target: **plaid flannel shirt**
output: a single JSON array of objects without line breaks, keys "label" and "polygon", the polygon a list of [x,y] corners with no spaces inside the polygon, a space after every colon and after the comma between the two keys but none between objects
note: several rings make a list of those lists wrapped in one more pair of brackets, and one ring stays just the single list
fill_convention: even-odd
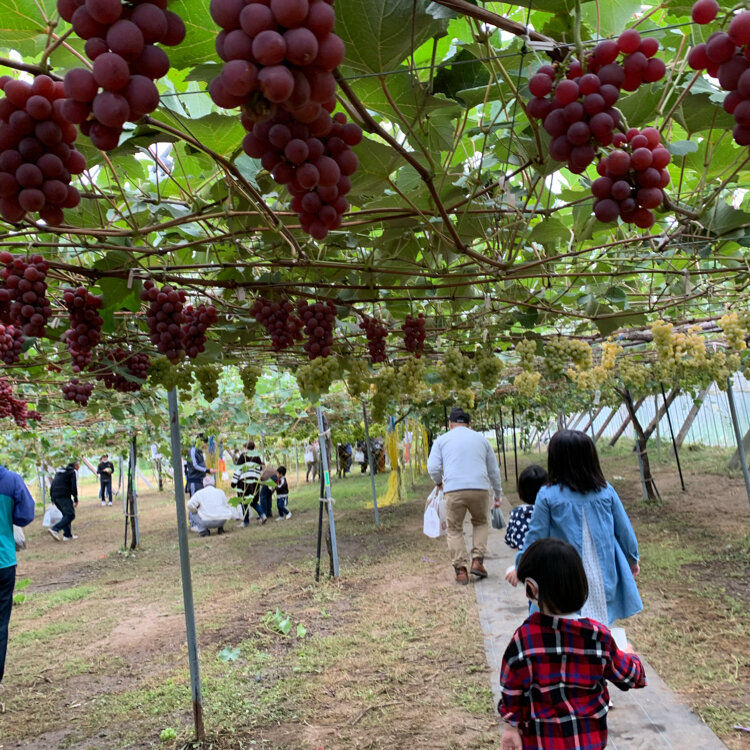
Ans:
[{"label": "plaid flannel shirt", "polygon": [[646,682],[644,669],[639,659],[618,649],[608,628],[593,620],[548,616],[537,612],[531,615],[516,631],[504,655],[500,679],[502,694],[498,709],[503,719],[520,730],[524,750],[601,750],[607,743],[607,717],[609,696],[605,680],[609,680],[622,690],[644,687]]}]

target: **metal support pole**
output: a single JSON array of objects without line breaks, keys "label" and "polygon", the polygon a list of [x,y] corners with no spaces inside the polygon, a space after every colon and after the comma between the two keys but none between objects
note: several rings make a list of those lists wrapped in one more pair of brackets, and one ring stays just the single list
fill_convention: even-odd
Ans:
[{"label": "metal support pole", "polygon": [[661,385],[661,390],[664,401],[665,409],[672,441],[676,461],[681,483],[682,491],[686,491],[684,480],[681,468],[678,449],[676,443],[671,420],[668,403],[663,385]]},{"label": "metal support pole", "polygon": [[448,406],[444,405],[444,417],[445,431],[447,432],[449,429],[449,423],[448,416],[447,407]]},{"label": "metal support pole", "polygon": [[504,474],[505,481],[507,482],[508,478],[507,469],[507,463],[505,446],[504,433],[504,428],[502,414],[502,408],[499,415],[500,421],[500,440],[502,451],[502,455]]},{"label": "metal support pole", "polygon": [[331,491],[329,465],[326,436],[324,432],[323,414],[322,409],[319,405],[317,408],[317,416],[318,430],[320,435],[321,459],[321,468],[323,472],[324,479],[325,501],[321,495],[321,503],[326,502],[328,510],[328,515],[329,527],[331,538],[333,573],[334,578],[339,578],[339,566],[333,507],[331,500]]},{"label": "metal support pole", "polygon": [[296,439],[294,443],[295,453],[295,458],[296,480],[296,485],[299,486],[300,482],[299,468],[298,453],[298,444]]},{"label": "metal support pole", "polygon": [[[660,420],[659,417],[658,396],[654,395],[655,417],[655,430],[657,450],[657,460],[661,463],[661,445],[659,424]],[[665,404],[666,406],[666,399]]]},{"label": "metal support pole", "polygon": [[518,464],[517,451],[516,428],[515,411],[512,407],[512,420],[513,438],[514,456],[515,472],[516,486],[518,486]]},{"label": "metal support pole", "polygon": [[380,525],[374,472],[373,459],[370,445],[369,424],[365,402],[363,400],[362,405],[363,417],[364,421],[365,439],[372,493],[375,522],[376,526]]},{"label": "metal support pole", "polygon": [[189,553],[186,511],[182,465],[182,453],[178,407],[177,391],[174,387],[168,394],[170,429],[175,492],[176,511],[182,585],[185,615],[193,710],[196,739],[202,743],[205,739],[205,730],[203,720],[203,708],[194,606]]},{"label": "metal support pole", "polygon": [[133,525],[134,543],[131,548],[137,547],[140,543],[137,501],[137,484],[136,480],[137,466],[137,461],[136,438],[134,434],[131,441],[130,458],[133,481],[132,482],[132,496],[133,500],[132,509],[133,518],[132,521]]},{"label": "metal support pole", "polygon": [[748,469],[741,431],[737,417],[735,402],[733,391],[733,379],[731,375],[728,379],[728,387],[727,394],[734,431],[737,444],[737,448],[748,498],[748,502],[750,502],[750,476]]},{"label": "metal support pole", "polygon": [[38,481],[39,479],[41,493],[42,497],[42,510],[44,514],[46,505],[46,477],[44,471],[44,467],[42,466],[41,470],[37,466]]},{"label": "metal support pole", "polygon": [[126,503],[126,482],[124,478],[124,456],[120,454],[119,461],[119,466],[121,482],[120,483],[120,489],[121,499],[123,506],[123,512],[127,514]]}]

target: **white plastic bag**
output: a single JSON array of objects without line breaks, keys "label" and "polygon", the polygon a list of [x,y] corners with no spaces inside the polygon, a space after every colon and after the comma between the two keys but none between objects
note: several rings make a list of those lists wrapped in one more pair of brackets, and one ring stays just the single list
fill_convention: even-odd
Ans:
[{"label": "white plastic bag", "polygon": [[54,505],[49,505],[45,513],[43,521],[43,527],[48,528],[54,525],[62,519],[62,512]]},{"label": "white plastic bag", "polygon": [[428,497],[426,503],[423,522],[423,533],[429,537],[434,538],[438,538],[446,533],[447,525],[446,518],[445,503],[443,491],[435,487]]},{"label": "white plastic bag", "polygon": [[13,525],[13,530],[16,552],[26,548],[26,540],[25,535],[23,531],[19,526]]}]

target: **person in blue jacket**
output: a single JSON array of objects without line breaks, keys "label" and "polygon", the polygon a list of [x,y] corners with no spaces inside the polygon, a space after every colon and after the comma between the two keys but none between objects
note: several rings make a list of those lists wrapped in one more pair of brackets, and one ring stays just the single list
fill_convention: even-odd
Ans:
[{"label": "person in blue jacket", "polygon": [[7,648],[9,624],[13,600],[13,592],[15,584],[17,557],[13,529],[14,524],[20,527],[26,526],[34,520],[35,510],[35,503],[21,476],[0,465],[0,685],[3,679]]},{"label": "person in blue jacket", "polygon": [[[594,443],[586,433],[572,430],[560,430],[551,438],[548,448],[548,482],[539,491],[523,546],[516,555],[516,568],[524,550],[536,541],[548,537],[563,539],[575,547],[582,558],[588,581],[589,596],[580,614],[609,626],[616,620],[629,617],[642,610],[643,606],[634,578],[640,571],[637,539],[622,503],[614,489],[604,478]],[[516,569],[510,568],[505,577],[513,586],[517,585]]]},{"label": "person in blue jacket", "polygon": [[207,474],[211,474],[211,470],[206,467],[204,452],[198,446],[199,443],[205,449],[208,444],[207,438],[203,435],[199,435],[194,446],[190,450],[185,463],[187,491],[191,496],[202,489],[204,479]]}]

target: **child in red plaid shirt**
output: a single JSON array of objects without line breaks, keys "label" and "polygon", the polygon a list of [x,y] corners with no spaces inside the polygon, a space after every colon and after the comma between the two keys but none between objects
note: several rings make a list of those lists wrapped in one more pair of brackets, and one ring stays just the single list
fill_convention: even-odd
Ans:
[{"label": "child in red plaid shirt", "polygon": [[533,614],[517,629],[503,657],[501,676],[502,697],[497,708],[506,723],[501,745],[502,750],[602,750],[607,745],[608,680],[622,690],[644,687],[646,682],[643,666],[630,647],[627,653],[618,649],[608,628],[601,623],[572,614],[580,610],[588,595],[587,579],[580,556],[573,546],[559,539],[547,538],[533,543],[524,553],[517,571],[518,579],[525,583],[527,597],[537,603],[540,611]]}]

